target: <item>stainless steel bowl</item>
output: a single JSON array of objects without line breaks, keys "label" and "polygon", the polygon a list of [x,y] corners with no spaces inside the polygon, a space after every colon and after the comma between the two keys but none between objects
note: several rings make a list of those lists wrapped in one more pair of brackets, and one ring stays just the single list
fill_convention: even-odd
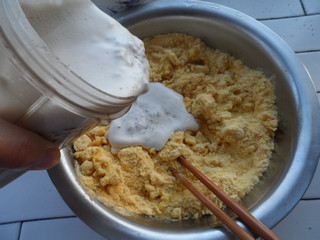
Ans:
[{"label": "stainless steel bowl", "polygon": [[[252,214],[268,226],[272,227],[288,214],[303,195],[313,175],[319,155],[319,135],[320,123],[319,105],[312,82],[304,67],[284,41],[262,24],[239,12],[219,5],[196,1],[154,1],[126,12],[119,20],[133,33],[142,38],[162,33],[179,32],[190,34],[203,40],[210,46],[229,53],[242,60],[250,67],[256,69],[262,69],[268,76],[273,78],[279,116],[279,126],[275,140],[275,148],[269,169],[255,188],[243,199],[242,204],[250,210]],[[130,217],[122,216],[89,197],[77,180],[74,168],[74,162],[71,146],[62,150],[62,156],[60,164],[49,172],[52,180],[64,199],[73,211],[85,222],[97,232],[110,239],[143,239],[147,240],[158,239],[172,240],[179,239],[232,239],[233,235],[222,226],[213,227],[213,217],[204,217],[196,220],[164,221],[140,216]]]}]

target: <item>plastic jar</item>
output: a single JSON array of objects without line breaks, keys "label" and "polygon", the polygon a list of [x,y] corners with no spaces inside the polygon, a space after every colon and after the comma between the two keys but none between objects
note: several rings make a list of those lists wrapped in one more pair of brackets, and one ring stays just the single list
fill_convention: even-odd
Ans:
[{"label": "plastic jar", "polygon": [[[69,144],[76,138],[99,123],[104,124],[115,118],[119,117],[125,113],[139,94],[146,89],[135,89],[132,96],[124,97],[114,96],[100,90],[89,84],[74,73],[55,57],[40,38],[27,19],[20,5],[19,0],[0,0],[0,117],[10,122],[14,123],[39,134],[49,140],[54,142],[61,148]],[[23,171],[0,169],[0,187],[20,175]],[[139,86],[143,88],[147,86]]]},{"label": "plastic jar", "polygon": [[[137,96],[121,97],[113,96],[100,90],[89,84],[71,71],[53,55],[32,27],[25,16],[18,0],[0,0],[0,113],[0,117],[6,120],[17,124],[25,128],[38,133],[49,140],[56,142],[61,149],[81,134],[101,122],[105,123],[124,114]],[[142,90],[136,90],[137,94]]]}]

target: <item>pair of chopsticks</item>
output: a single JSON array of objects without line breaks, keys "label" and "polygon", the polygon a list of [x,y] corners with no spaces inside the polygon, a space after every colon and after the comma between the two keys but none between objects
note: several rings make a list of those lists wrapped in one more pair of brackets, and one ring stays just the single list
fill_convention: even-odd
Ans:
[{"label": "pair of chopsticks", "polygon": [[[211,181],[202,173],[197,169],[183,157],[181,155],[178,159],[179,162],[191,172],[219,198],[232,210],[236,213],[241,220],[253,231],[261,237],[266,240],[279,240],[281,239],[250,213],[215,184]],[[241,239],[249,240],[250,239],[254,239],[251,235],[242,228],[230,217],[223,211],[217,206],[207,197],[197,189],[180,173],[175,170],[172,170],[172,173],[176,179],[180,180],[183,185],[195,196],[217,217],[235,234]]]}]

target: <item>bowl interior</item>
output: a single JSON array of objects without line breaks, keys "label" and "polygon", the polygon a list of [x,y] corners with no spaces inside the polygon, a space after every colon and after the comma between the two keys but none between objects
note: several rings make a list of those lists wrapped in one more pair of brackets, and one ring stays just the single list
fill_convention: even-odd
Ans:
[{"label": "bowl interior", "polygon": [[[123,23],[132,33],[142,39],[164,33],[174,33],[176,32],[188,34],[201,39],[209,46],[223,51],[242,60],[248,67],[258,70],[262,70],[267,76],[271,78],[275,88],[276,102],[279,121],[279,126],[276,132],[275,143],[275,149],[272,157],[270,166],[254,189],[242,199],[241,204],[248,209],[251,209],[263,205],[264,199],[268,197],[277,186],[290,165],[294,154],[297,141],[299,118],[295,101],[287,74],[270,50],[266,43],[259,39],[259,33],[253,33],[244,27],[219,15],[214,16],[199,12],[199,17],[192,8],[190,14],[186,11],[178,15],[174,12],[159,16],[144,16],[149,21],[141,21],[138,19],[131,19]],[[187,219],[176,222],[170,222],[170,224],[165,224],[161,221],[147,218],[139,218],[139,223],[145,225],[163,229],[189,229],[192,225],[192,229],[208,227],[212,227],[214,219],[213,217],[203,217],[196,220]]]}]

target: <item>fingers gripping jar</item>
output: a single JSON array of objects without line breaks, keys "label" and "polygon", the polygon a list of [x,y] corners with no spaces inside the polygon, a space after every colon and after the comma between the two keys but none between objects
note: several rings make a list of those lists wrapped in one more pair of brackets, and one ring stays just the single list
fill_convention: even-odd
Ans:
[{"label": "fingers gripping jar", "polygon": [[100,123],[105,124],[110,120],[117,118],[124,114],[137,97],[148,89],[148,83],[145,79],[134,85],[127,96],[110,94],[87,82],[79,76],[53,54],[34,29],[21,8],[19,0],[0,0],[0,117],[35,132],[52,141],[62,148],[89,129]]}]

